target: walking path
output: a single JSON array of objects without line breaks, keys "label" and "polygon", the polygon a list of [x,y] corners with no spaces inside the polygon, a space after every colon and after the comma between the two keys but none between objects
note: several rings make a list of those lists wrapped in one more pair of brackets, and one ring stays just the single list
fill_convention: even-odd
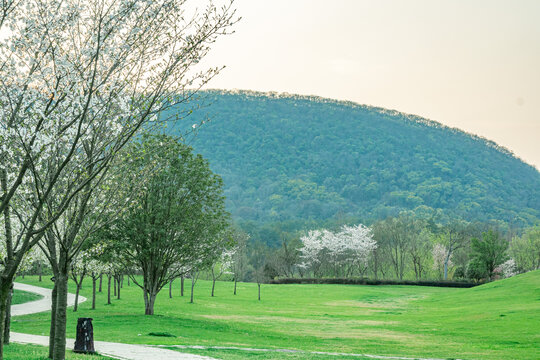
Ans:
[{"label": "walking path", "polygon": [[[147,346],[108,342],[99,341],[95,341],[95,349],[99,354],[113,358],[123,360],[147,360],[151,359],[160,360],[217,360],[209,357],[183,353],[176,351]],[[51,302],[51,294],[52,290],[35,286],[18,283],[14,283],[14,289],[35,293],[44,297],[38,300],[22,304],[14,305],[11,307],[12,316],[17,316],[42,312],[50,310]],[[49,336],[43,336],[11,332],[10,337],[11,341],[19,343],[49,346]],[[68,306],[74,305],[75,299],[75,295],[69,293],[68,300]],[[67,339],[67,349],[73,349],[75,339]],[[79,296],[79,303],[86,301],[86,298]]]}]

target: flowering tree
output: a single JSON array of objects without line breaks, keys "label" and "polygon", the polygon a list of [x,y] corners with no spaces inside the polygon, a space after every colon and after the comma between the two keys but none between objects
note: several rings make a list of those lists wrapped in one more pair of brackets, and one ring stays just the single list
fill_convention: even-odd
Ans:
[{"label": "flowering tree", "polygon": [[[5,301],[15,273],[25,253],[40,240],[44,233],[71,205],[74,216],[64,241],[71,242],[77,235],[90,200],[115,155],[143,124],[153,119],[165,107],[189,100],[192,92],[186,88],[197,89],[217,73],[219,69],[193,71],[194,67],[209,50],[209,45],[233,23],[231,7],[217,8],[211,4],[202,12],[188,16],[184,0],[129,1],[103,0],[76,1],[42,0],[2,1],[0,13],[0,25],[9,29],[9,35],[0,42],[0,109],[2,121],[0,125],[0,209],[7,232],[4,239],[7,253],[0,279],[0,314],[5,315]],[[58,314],[65,313],[69,256],[64,257],[58,284]],[[53,358],[63,360],[65,351],[65,318],[61,316],[55,336]],[[11,223],[13,213],[17,214],[21,225],[15,230]],[[0,320],[0,336],[3,330]]]},{"label": "flowering tree", "polygon": [[433,270],[437,271],[440,280],[444,275],[448,273],[448,269],[453,266],[452,259],[452,254],[448,255],[447,249],[445,245],[437,243],[433,246],[432,251],[433,264],[432,266]]},{"label": "flowering tree", "polygon": [[215,258],[210,268],[211,273],[212,277],[212,287],[211,296],[214,296],[215,285],[216,281],[220,279],[222,275],[227,274],[231,274],[232,262],[233,254],[234,254],[233,250],[223,250],[221,256]]},{"label": "flowering tree", "polygon": [[312,271],[315,276],[321,276],[324,274],[335,276],[350,276],[357,272],[360,276],[365,272],[370,254],[374,251],[377,245],[373,239],[370,231],[372,230],[360,224],[356,226],[343,226],[339,232],[335,233],[328,230],[319,230],[311,231],[300,239],[303,245],[300,249],[301,257],[304,261],[302,265],[303,267]]},{"label": "flowering tree", "polygon": [[513,276],[517,274],[517,269],[515,261],[512,259],[508,260],[497,267],[495,269],[495,273],[496,273],[500,274],[503,278],[508,278]]}]

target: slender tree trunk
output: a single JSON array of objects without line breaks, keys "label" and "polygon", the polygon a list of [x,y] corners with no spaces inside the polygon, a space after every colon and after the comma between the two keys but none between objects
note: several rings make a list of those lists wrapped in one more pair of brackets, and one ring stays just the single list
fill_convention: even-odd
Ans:
[{"label": "slender tree trunk", "polygon": [[122,280],[118,279],[117,284],[118,287],[117,292],[117,299],[120,300],[121,290],[121,281]]},{"label": "slender tree trunk", "polygon": [[211,296],[214,297],[215,284],[216,280],[214,278],[213,280],[212,287]]},{"label": "slender tree trunk", "polygon": [[120,275],[120,287],[123,288],[124,279],[124,275],[122,275],[124,274]]},{"label": "slender tree trunk", "polygon": [[235,275],[234,282],[234,295],[236,295],[237,289],[237,278]]},{"label": "slender tree trunk", "polygon": [[190,299],[190,303],[194,303],[194,288],[195,282],[194,277],[192,274],[191,283],[191,290]]},{"label": "slender tree trunk", "polygon": [[102,293],[102,286],[103,274],[101,274],[99,278],[99,292]]},{"label": "slender tree trunk", "polygon": [[55,280],[51,295],[51,319],[49,339],[49,359],[53,359],[54,342],[55,338],[56,320],[57,293],[57,283]]},{"label": "slender tree trunk", "polygon": [[107,299],[108,297],[107,304],[111,304],[111,275],[108,275],[108,292]]},{"label": "slender tree trunk", "polygon": [[55,281],[57,282],[57,291],[55,335],[53,354],[53,360],[65,360],[66,342],[66,332],[67,310],[68,284],[68,276],[67,267],[60,270],[59,274]]},{"label": "slender tree trunk", "polygon": [[73,312],[76,312],[78,308],[78,304],[80,288],[82,283],[82,279],[81,282],[76,284],[76,289],[75,302]]},{"label": "slender tree trunk", "polygon": [[258,283],[258,299],[260,302],[261,298],[261,285],[262,284]]},{"label": "slender tree trunk", "polygon": [[181,279],[181,295],[183,298],[184,294],[184,276],[182,276]]},{"label": "slender tree trunk", "polygon": [[42,282],[42,263],[40,259],[38,262],[38,268],[39,282]]},{"label": "slender tree trunk", "polygon": [[169,283],[169,298],[172,298],[172,286],[173,280],[170,280]]},{"label": "slender tree trunk", "polygon": [[444,280],[447,280],[448,278],[448,265],[451,254],[451,253],[449,250],[446,257],[445,256],[444,267]]},{"label": "slender tree trunk", "polygon": [[92,310],[95,310],[96,306],[96,285],[97,279],[94,275],[92,278],[92,285],[93,289],[92,298]]},{"label": "slender tree trunk", "polygon": [[113,294],[116,298],[117,294],[117,277],[115,276],[113,276],[113,288],[114,294]]},{"label": "slender tree trunk", "polygon": [[3,341],[4,345],[9,344],[10,342],[10,333],[11,311],[11,306],[13,294],[13,284],[6,300],[6,309],[4,325],[4,337]]},{"label": "slender tree trunk", "polygon": [[128,274],[127,279],[127,285],[129,288],[130,284],[130,277]]}]

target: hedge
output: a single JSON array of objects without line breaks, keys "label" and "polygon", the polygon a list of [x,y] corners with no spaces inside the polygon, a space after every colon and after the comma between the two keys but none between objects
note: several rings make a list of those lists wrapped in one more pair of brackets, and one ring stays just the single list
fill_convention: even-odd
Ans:
[{"label": "hedge", "polygon": [[483,284],[481,283],[477,283],[464,281],[424,280],[417,281],[405,280],[386,280],[362,278],[277,278],[279,279],[270,280],[269,284],[334,284],[357,285],[408,285],[421,286],[444,287],[465,288],[469,288]]}]

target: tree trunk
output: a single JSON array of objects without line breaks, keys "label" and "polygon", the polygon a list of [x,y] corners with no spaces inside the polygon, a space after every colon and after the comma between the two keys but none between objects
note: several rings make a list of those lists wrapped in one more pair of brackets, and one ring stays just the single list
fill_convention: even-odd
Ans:
[{"label": "tree trunk", "polygon": [[172,298],[172,286],[173,280],[170,280],[169,283],[169,298]]},{"label": "tree trunk", "polygon": [[130,277],[128,274],[127,279],[127,285],[129,288],[130,284]]},{"label": "tree trunk", "polygon": [[99,292],[102,293],[102,286],[103,274],[101,274],[99,278]]},{"label": "tree trunk", "polygon": [[111,275],[108,275],[108,300],[107,304],[111,304]]},{"label": "tree trunk", "polygon": [[93,289],[92,298],[92,310],[95,310],[96,306],[96,285],[97,279],[94,275],[92,278],[92,285]]},{"label": "tree trunk", "polygon": [[123,288],[124,277],[123,273],[121,276],[120,274],[120,287]]},{"label": "tree trunk", "polygon": [[76,312],[78,308],[78,304],[80,288],[82,284],[82,279],[81,282],[76,284],[76,291],[74,307],[73,312]]},{"label": "tree trunk", "polygon": [[184,294],[184,276],[182,276],[181,279],[181,295],[183,298]]},{"label": "tree trunk", "polygon": [[38,268],[39,282],[42,282],[42,263],[40,259],[38,262]]},{"label": "tree trunk", "polygon": [[114,294],[113,294],[116,298],[117,294],[117,277],[115,276],[113,276],[113,288]]},{"label": "tree trunk", "polygon": [[149,291],[145,289],[144,291],[145,309],[145,315],[154,315],[154,307],[156,295]]},{"label": "tree trunk", "polygon": [[261,285],[262,284],[258,283],[258,299],[260,302],[261,298]]},{"label": "tree trunk", "polygon": [[4,334],[5,318],[7,311],[7,302],[11,285],[11,282],[6,280],[5,278],[1,278],[0,281],[0,360],[4,359],[3,358],[3,350]]},{"label": "tree trunk", "polygon": [[212,287],[211,296],[214,297],[215,284],[216,280],[214,278],[213,280]]},{"label": "tree trunk", "polygon": [[448,278],[448,263],[450,258],[451,252],[449,251],[445,259],[444,266],[444,280],[447,280]]},{"label": "tree trunk", "polygon": [[55,280],[51,296],[51,319],[49,339],[49,359],[53,359],[54,341],[55,337],[56,319],[56,315],[57,293],[57,283]]},{"label": "tree trunk", "polygon": [[6,308],[4,326],[4,335],[3,344],[5,345],[10,343],[10,333],[11,311],[11,306],[13,294],[13,284],[6,300]]},{"label": "tree trunk", "polygon": [[120,300],[121,288],[121,281],[122,280],[118,279],[117,284],[117,299]]},{"label": "tree trunk", "polygon": [[68,277],[67,268],[61,270],[58,276],[54,279],[57,284],[56,319],[54,339],[53,360],[65,360],[66,342],[66,332],[67,310],[68,284]]},{"label": "tree trunk", "polygon": [[236,295],[237,289],[237,279],[235,275],[234,284],[234,295]]},{"label": "tree trunk", "polygon": [[193,275],[192,274],[191,283],[191,288],[190,303],[194,303],[194,287],[195,283]]}]

